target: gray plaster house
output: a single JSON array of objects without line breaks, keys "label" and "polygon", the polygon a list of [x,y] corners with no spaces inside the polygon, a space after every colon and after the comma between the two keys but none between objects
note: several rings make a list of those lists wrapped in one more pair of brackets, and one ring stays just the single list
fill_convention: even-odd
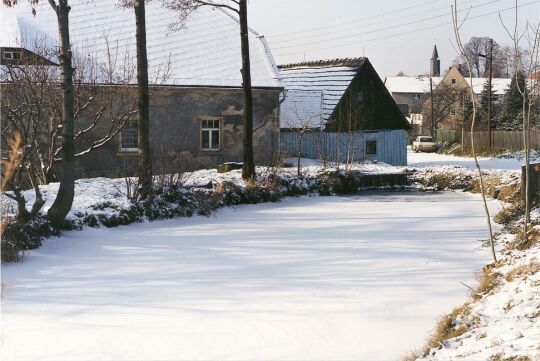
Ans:
[{"label": "gray plaster house", "polygon": [[[151,145],[154,156],[161,154],[173,155],[184,170],[213,167],[224,161],[242,161],[243,103],[239,25],[237,17],[228,11],[204,6],[192,14],[180,29],[171,30],[178,16],[156,2],[149,2],[146,11],[147,42],[150,85],[150,97]],[[110,62],[111,53],[128,64],[133,69],[135,58],[135,20],[132,10],[119,9],[114,1],[102,0],[71,0],[70,26],[73,56],[91,57],[99,64]],[[279,112],[280,98],[283,88],[277,68],[264,37],[250,29],[250,44],[254,101],[254,140],[255,160],[257,164],[267,164],[273,161],[279,145]],[[23,53],[36,51],[34,38],[52,48],[57,46],[58,35],[55,15],[47,2],[40,2],[36,8],[37,15],[33,16],[28,6],[21,4],[12,8],[1,7],[0,14],[2,29],[0,36],[0,47],[3,63],[14,61]],[[77,165],[79,177],[108,176],[121,176],[133,172],[138,156],[136,119],[132,119],[114,139],[105,146],[80,159]],[[135,92],[136,80],[134,76],[130,82],[121,85],[128,92]],[[101,129],[95,128],[97,138]],[[54,64],[58,59],[48,59]]]}]

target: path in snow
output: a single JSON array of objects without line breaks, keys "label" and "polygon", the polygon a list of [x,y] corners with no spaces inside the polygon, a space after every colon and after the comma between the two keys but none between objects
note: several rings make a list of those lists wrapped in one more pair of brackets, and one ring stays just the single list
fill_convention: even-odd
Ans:
[{"label": "path in snow", "polygon": [[42,248],[29,253],[22,264],[2,265],[2,279],[6,287],[2,308],[2,360],[254,360],[347,360],[394,360],[415,346],[421,346],[437,317],[465,300],[468,290],[458,282],[475,285],[474,274],[490,259],[487,249],[481,249],[477,239],[485,237],[481,205],[475,195],[456,193],[366,193],[358,196],[285,199],[281,203],[244,206],[220,210],[214,218],[198,217],[68,233],[62,238],[46,240]]}]

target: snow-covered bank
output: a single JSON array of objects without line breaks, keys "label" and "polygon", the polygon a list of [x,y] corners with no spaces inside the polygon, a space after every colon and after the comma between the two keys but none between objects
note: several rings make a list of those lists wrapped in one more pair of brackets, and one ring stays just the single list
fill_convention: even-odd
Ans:
[{"label": "snow-covered bank", "polygon": [[289,198],[279,203],[224,208],[211,217],[197,217],[67,233],[62,237],[47,240],[41,249],[28,252],[24,263],[3,265],[2,276],[6,289],[2,308],[4,333],[3,360],[227,360],[324,360],[395,360],[412,347],[420,347],[439,315],[464,301],[468,291],[459,281],[473,285],[476,272],[489,260],[489,252],[476,240],[485,238],[481,207],[477,196],[465,193],[421,193],[409,192],[340,197],[311,197]]},{"label": "snow-covered bank", "polygon": [[[302,171],[302,175],[298,176],[295,168],[277,168],[257,167],[257,180],[252,182],[243,182],[240,170],[220,174],[215,170],[203,170],[164,177],[156,176],[155,192],[145,201],[130,201],[130,185],[135,184],[134,180],[99,178],[77,180],[75,184],[75,199],[62,229],[81,229],[86,226],[95,227],[105,226],[111,227],[145,221],[178,217],[190,217],[195,214],[209,215],[217,209],[226,206],[277,201],[287,196],[344,194],[356,192],[360,188],[400,187],[408,182],[405,170],[384,165],[366,163],[353,165],[346,168],[342,165],[334,167],[318,165],[306,166]],[[58,230],[53,228],[47,220],[45,213],[54,201],[58,188],[58,184],[52,183],[40,187],[45,203],[40,216],[30,222],[14,222],[15,202],[3,196],[2,216],[12,217],[2,236],[2,261],[14,261],[20,259],[20,252],[39,247],[42,239],[58,234]],[[35,197],[33,190],[23,192],[28,204],[31,205]]]},{"label": "snow-covered bank", "polygon": [[448,319],[449,330],[459,330],[456,336],[442,341],[437,346],[424,351],[424,356],[416,359],[420,361],[449,361],[458,359],[468,361],[484,360],[501,361],[507,360],[518,361],[540,361],[540,277],[540,208],[536,208],[531,214],[533,222],[533,246],[519,247],[520,237],[503,230],[498,236],[500,250],[498,264],[489,270],[489,283],[483,293],[475,295],[455,314]]}]

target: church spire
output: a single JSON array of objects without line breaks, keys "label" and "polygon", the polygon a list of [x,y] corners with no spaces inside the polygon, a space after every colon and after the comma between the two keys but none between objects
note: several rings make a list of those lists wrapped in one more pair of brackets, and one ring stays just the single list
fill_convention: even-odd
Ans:
[{"label": "church spire", "polygon": [[438,52],[436,45],[435,45],[433,50],[432,59],[431,57],[430,75],[434,77],[439,77],[440,75],[440,62]]},{"label": "church spire", "polygon": [[437,48],[435,44],[434,47],[433,52],[431,60],[438,60],[439,58]]}]

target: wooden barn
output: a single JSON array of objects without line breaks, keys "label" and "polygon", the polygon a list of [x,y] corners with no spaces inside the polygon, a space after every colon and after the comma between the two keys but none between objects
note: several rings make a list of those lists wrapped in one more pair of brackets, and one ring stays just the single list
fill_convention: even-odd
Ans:
[{"label": "wooden barn", "polygon": [[303,156],[314,158],[325,157],[341,161],[378,161],[396,165],[406,165],[407,132],[409,124],[373,67],[367,58],[353,58],[299,63],[279,66],[280,73],[286,92],[280,111],[281,151],[297,153],[300,135]]}]

